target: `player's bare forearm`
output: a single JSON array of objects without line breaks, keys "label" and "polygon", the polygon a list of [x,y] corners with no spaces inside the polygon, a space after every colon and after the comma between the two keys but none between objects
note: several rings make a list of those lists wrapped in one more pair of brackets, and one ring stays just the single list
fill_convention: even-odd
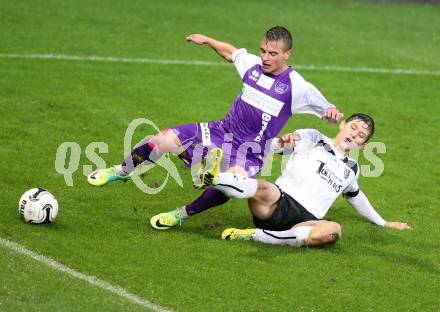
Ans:
[{"label": "player's bare forearm", "polygon": [[232,55],[235,50],[237,50],[237,48],[230,44],[225,42],[219,41],[213,38],[200,34],[192,34],[186,37],[187,42],[188,41],[193,42],[200,45],[204,45],[205,44],[209,46],[218,54],[226,60],[230,62],[232,61]]},{"label": "player's bare forearm", "polygon": [[411,227],[406,223],[401,222],[387,221],[384,226],[387,227],[402,230],[407,229],[411,229]]}]

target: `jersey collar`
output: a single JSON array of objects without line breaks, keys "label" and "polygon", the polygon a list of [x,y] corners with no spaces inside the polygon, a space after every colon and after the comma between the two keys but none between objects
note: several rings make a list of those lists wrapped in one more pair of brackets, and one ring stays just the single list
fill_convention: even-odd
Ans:
[{"label": "jersey collar", "polygon": [[336,157],[340,158],[344,163],[348,162],[348,157],[347,157],[339,152],[334,145],[333,142],[329,141],[329,143],[328,143],[323,140],[319,140],[321,141],[318,141],[317,145],[321,145],[325,150]]}]

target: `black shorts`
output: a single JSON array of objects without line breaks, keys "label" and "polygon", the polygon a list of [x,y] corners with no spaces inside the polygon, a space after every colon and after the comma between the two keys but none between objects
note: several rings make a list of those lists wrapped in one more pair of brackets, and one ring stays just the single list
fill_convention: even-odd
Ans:
[{"label": "black shorts", "polygon": [[302,222],[320,220],[308,211],[292,197],[280,189],[281,195],[277,203],[277,207],[272,215],[269,219],[265,220],[261,220],[253,216],[253,221],[256,227],[262,229],[277,231],[282,231],[291,229],[295,225]]}]

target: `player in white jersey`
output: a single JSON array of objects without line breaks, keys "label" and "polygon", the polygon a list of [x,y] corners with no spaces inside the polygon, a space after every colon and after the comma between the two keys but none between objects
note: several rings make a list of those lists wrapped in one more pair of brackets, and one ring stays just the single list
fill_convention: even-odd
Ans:
[{"label": "player in white jersey", "polygon": [[[374,132],[374,121],[366,114],[354,114],[340,124],[340,130],[336,137],[331,139],[312,129],[303,129],[284,136],[274,142],[273,152],[291,150],[292,154],[280,177],[273,183],[261,179],[256,182],[252,179],[240,177],[229,173],[220,173],[213,183],[214,187],[231,197],[240,198],[249,198],[249,206],[257,229],[241,229],[228,228],[222,234],[222,239],[251,239],[265,243],[278,244],[286,244],[294,246],[321,246],[335,243],[341,235],[341,226],[335,222],[323,220],[328,210],[339,195],[343,194],[349,203],[362,215],[379,226],[401,229],[410,228],[406,223],[385,221],[374,209],[358,185],[359,167],[356,161],[347,157],[350,149],[363,147]],[[243,191],[252,188],[252,192]]]}]

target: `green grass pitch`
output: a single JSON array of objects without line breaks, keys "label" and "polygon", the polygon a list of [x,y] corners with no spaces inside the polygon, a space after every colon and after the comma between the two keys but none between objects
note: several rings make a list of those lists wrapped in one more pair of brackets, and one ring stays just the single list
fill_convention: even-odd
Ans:
[{"label": "green grass pitch", "polygon": [[[1,165],[0,236],[53,259],[71,268],[119,286],[140,297],[175,311],[436,311],[440,310],[439,205],[440,168],[439,164],[440,32],[440,6],[409,3],[384,3],[333,1],[71,1],[0,1],[0,161]],[[183,180],[183,189],[172,179],[158,195],[145,195],[131,182],[114,184],[101,188],[89,187],[82,172],[83,166],[92,164],[84,154],[90,142],[106,142],[109,151],[100,155],[108,165],[119,163],[123,156],[123,137],[128,124],[136,118],[149,118],[161,128],[192,122],[215,120],[223,117],[242,86],[233,66],[211,66],[9,58],[5,54],[54,54],[163,60],[222,61],[208,48],[186,43],[185,36],[191,33],[203,33],[258,53],[259,39],[266,29],[279,23],[293,31],[295,45],[291,64],[354,68],[353,72],[321,70],[297,70],[345,113],[363,112],[371,114],[377,121],[377,132],[373,140],[385,143],[388,151],[380,156],[386,168],[380,178],[360,178],[361,187],[385,219],[409,222],[414,230],[402,232],[375,227],[360,216],[340,198],[327,216],[343,225],[343,237],[334,247],[322,249],[298,249],[247,242],[224,242],[219,240],[220,232],[227,226],[247,227],[252,225],[245,201],[232,201],[194,217],[180,227],[166,232],[156,232],[146,224],[151,216],[187,203],[200,193],[191,186],[190,173],[176,157],[172,157]],[[146,309],[113,294],[31,260],[0,245],[0,311],[142,311]],[[20,220],[17,211],[18,199],[25,190],[38,186],[48,188],[58,197],[60,212],[55,224],[31,227]],[[56,150],[64,142],[77,142],[82,150],[78,169],[73,176],[74,187],[69,187],[55,169]],[[314,127],[333,136],[337,128],[305,115],[293,118],[284,129]],[[429,72],[424,74],[367,73],[356,68],[408,69]],[[150,186],[160,184],[165,176],[163,170],[154,167],[144,179]],[[136,140],[154,132],[144,125],[135,132]],[[276,158],[271,179],[281,172]]]}]

